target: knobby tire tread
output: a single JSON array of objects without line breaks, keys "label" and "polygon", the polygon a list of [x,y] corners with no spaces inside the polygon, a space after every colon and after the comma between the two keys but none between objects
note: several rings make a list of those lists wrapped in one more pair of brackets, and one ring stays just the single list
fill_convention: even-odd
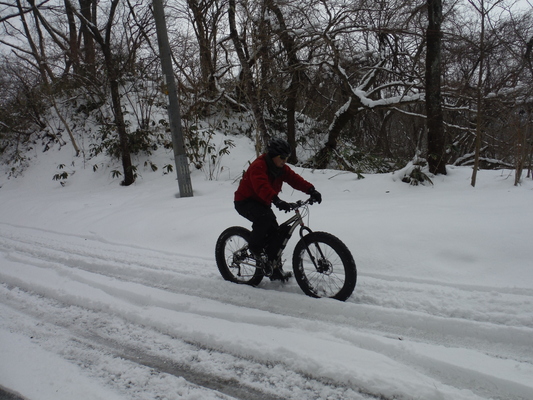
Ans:
[{"label": "knobby tire tread", "polygon": [[357,272],[355,262],[351,253],[345,244],[335,236],[326,232],[317,231],[306,235],[296,244],[293,256],[293,271],[298,284],[305,294],[312,297],[322,297],[308,279],[303,269],[302,260],[302,254],[307,255],[307,246],[311,247],[316,243],[323,244],[330,247],[338,256],[342,263],[345,278],[343,286],[335,294],[328,297],[343,301],[349,298],[352,294],[355,288],[357,279]]}]

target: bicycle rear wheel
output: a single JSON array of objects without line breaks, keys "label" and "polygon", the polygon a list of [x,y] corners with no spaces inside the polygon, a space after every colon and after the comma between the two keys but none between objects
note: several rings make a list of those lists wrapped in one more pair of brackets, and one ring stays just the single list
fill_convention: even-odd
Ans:
[{"label": "bicycle rear wheel", "polygon": [[336,237],[326,232],[312,232],[302,238],[296,245],[293,256],[293,271],[298,284],[305,293],[312,297],[328,297],[343,301],[350,297],[355,288],[357,277],[356,266],[352,255],[344,243]]},{"label": "bicycle rear wheel", "polygon": [[248,249],[248,243],[251,232],[244,228],[235,226],[227,229],[220,235],[216,243],[215,251],[215,255],[217,266],[223,278],[228,281],[256,286],[260,283],[264,276],[262,270],[257,267],[256,261],[252,256]]}]

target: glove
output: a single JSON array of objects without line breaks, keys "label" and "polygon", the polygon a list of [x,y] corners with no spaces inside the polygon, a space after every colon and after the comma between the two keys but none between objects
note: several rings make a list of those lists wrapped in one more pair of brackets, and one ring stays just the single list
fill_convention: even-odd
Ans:
[{"label": "glove", "polygon": [[273,198],[273,204],[281,211],[283,211],[288,212],[297,207],[298,206],[294,203],[289,203],[282,200],[277,196]]},{"label": "glove", "polygon": [[309,193],[311,202],[316,202],[320,204],[322,200],[322,196],[314,187],[310,189]]}]

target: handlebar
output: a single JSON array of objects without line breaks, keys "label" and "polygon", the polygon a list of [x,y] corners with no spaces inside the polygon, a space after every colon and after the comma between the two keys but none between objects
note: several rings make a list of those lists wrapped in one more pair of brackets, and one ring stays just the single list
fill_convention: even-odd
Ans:
[{"label": "handlebar", "polygon": [[290,208],[293,210],[300,208],[309,204],[309,205],[313,205],[314,203],[310,196],[307,200],[298,200],[297,202],[293,203],[293,207]]}]

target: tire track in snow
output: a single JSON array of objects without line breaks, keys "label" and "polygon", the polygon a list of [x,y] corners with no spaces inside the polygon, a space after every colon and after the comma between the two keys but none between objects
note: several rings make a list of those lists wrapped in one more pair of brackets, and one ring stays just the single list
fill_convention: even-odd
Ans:
[{"label": "tire track in snow", "polygon": [[[392,309],[397,308],[404,310],[421,311],[432,315],[450,318],[467,319],[477,321],[509,326],[533,328],[533,290],[514,288],[493,288],[447,284],[439,282],[407,281],[403,278],[385,277],[371,275],[365,277],[365,284],[372,296],[364,297],[360,299],[363,303]],[[468,304],[468,310],[464,308],[464,304]]]},{"label": "tire track in snow", "polygon": [[[262,285],[266,292],[222,282],[213,263],[174,255],[166,255],[150,250],[143,250],[91,241],[88,247],[86,238],[73,238],[79,243],[65,244],[65,235],[57,235],[58,239],[52,243],[40,236],[25,239],[24,235],[12,236],[10,240],[0,236],[0,248],[60,265],[154,287],[191,295],[196,295],[241,306],[266,309],[265,304],[276,313],[314,320],[318,317],[323,321],[389,332],[391,336],[401,337],[406,336],[422,340],[433,339],[441,343],[451,343],[460,332],[461,342],[487,352],[495,346],[505,346],[509,342],[508,337],[512,333],[515,357],[533,359],[533,349],[530,336],[533,323],[533,294],[496,293],[495,289],[469,290],[457,289],[453,286],[380,279],[369,277],[361,279],[354,295],[347,304],[357,304],[357,307],[324,302],[317,307],[316,301],[309,311],[302,309],[300,303],[294,303],[288,293],[303,294],[294,282],[289,285],[267,283]],[[286,301],[272,303],[270,290],[279,290],[276,295],[287,296]],[[461,309],[461,304],[468,301],[469,309]],[[21,257],[12,253],[10,257],[15,261]],[[480,347],[479,340],[486,341],[486,346]]]},{"label": "tire track in snow", "polygon": [[[463,336],[462,342],[477,341],[480,331],[484,332],[482,339],[488,348],[495,344],[508,351],[501,338],[512,336],[511,353],[521,354],[522,347],[531,349],[531,330],[521,324],[517,327],[510,325],[513,321],[493,318],[487,313],[489,322],[480,323],[456,317],[449,317],[444,298],[452,295],[463,294],[460,289],[447,287],[445,295],[440,297],[442,304],[423,308],[407,296],[412,296],[413,283],[405,282],[388,282],[369,277],[362,288],[356,288],[356,296],[347,304],[326,300],[312,300],[292,302],[296,296],[304,296],[296,287],[289,288],[268,284],[264,288],[278,288],[275,300],[272,305],[272,292],[230,284],[221,281],[213,264],[199,259],[184,258],[176,255],[164,255],[148,250],[141,250],[93,241],[87,239],[57,235],[56,242],[36,232],[23,230],[22,234],[1,235],[0,248],[9,253],[10,259],[58,271],[72,279],[99,289],[103,288],[82,273],[110,276],[124,281],[135,282],[155,288],[163,287],[177,293],[194,294],[235,305],[260,309],[268,303],[268,310],[275,314],[272,320],[257,317],[255,312],[248,314],[239,313],[239,322],[278,327],[295,323],[294,317],[298,317],[297,323],[303,329],[317,330],[315,318],[319,318],[320,329],[337,338],[353,337],[353,329],[362,326],[368,330],[393,335],[398,332],[431,343],[443,343],[456,344],[458,333]],[[389,357],[413,365],[421,370],[426,370],[433,360],[413,356],[397,350],[393,345],[387,351],[381,342],[361,337],[351,342],[356,346],[385,354]],[[193,310],[196,315],[209,315],[235,322],[231,313],[211,310]],[[457,381],[457,376],[448,377],[450,369],[445,363],[442,367],[433,367],[433,373],[444,381]],[[112,285],[107,288],[109,294],[140,304],[143,300],[135,300],[134,293],[120,292]],[[417,290],[421,299],[428,298],[424,291],[438,292],[443,290],[442,285],[418,284]],[[476,373],[469,375],[469,369],[460,372],[466,376],[464,385],[471,379],[487,386],[486,378]],[[505,298],[500,307],[516,304],[516,294],[502,294]],[[445,319],[449,332],[442,333],[443,319]],[[340,327],[328,328],[324,325],[339,323]],[[515,385],[516,392],[528,390]],[[523,295],[524,302],[531,301],[530,296]],[[176,261],[185,262],[185,266],[176,265]],[[390,293],[396,293],[397,299],[391,299]],[[483,292],[479,296],[478,302],[483,302]],[[530,353],[526,357],[526,362],[531,362]],[[191,284],[196,285],[196,289],[190,289]],[[195,264],[191,270],[189,262]],[[506,296],[514,297],[508,301]]]},{"label": "tire track in snow", "polygon": [[[268,400],[314,398],[319,399],[321,393],[328,392],[328,399],[371,399],[375,397],[360,395],[353,390],[314,380],[290,370],[284,370],[282,365],[267,365],[221,353],[184,342],[178,338],[166,335],[144,326],[130,323],[117,316],[82,308],[43,297],[36,302],[35,295],[19,289],[8,289],[0,287],[0,298],[4,299],[6,306],[0,306],[5,328],[11,328],[6,319],[17,319],[11,330],[21,329],[21,319],[25,335],[30,336],[51,351],[59,353],[67,359],[91,371],[97,376],[114,376],[106,383],[128,393],[134,386],[128,373],[129,367],[115,367],[113,371],[107,366],[109,357],[117,358],[149,368],[148,375],[167,374],[184,378],[189,382],[240,399]],[[157,387],[157,381],[146,398],[168,398],[167,387]],[[103,371],[94,371],[94,365],[101,366]],[[116,380],[115,375],[125,375]],[[42,319],[43,314],[47,316],[46,320]],[[137,374],[134,379],[140,380]],[[296,386],[299,390],[294,394]]]},{"label": "tire track in snow", "polygon": [[[392,277],[381,277],[366,275],[363,284],[356,287],[355,295],[349,302],[390,309],[418,312],[445,318],[465,319],[505,326],[533,328],[533,290],[517,289],[508,293],[508,289],[460,286],[431,282],[414,282]],[[50,241],[32,238],[26,243],[23,237],[15,236],[9,245],[3,236],[6,251],[13,250],[43,260],[53,261],[71,267],[105,275],[140,282],[148,281],[152,286],[181,289],[179,281],[188,277],[195,279],[206,276],[220,278],[212,259],[207,262],[195,257],[184,257],[177,254],[166,254],[148,249],[144,250],[125,246],[96,242],[96,246],[87,246],[88,238],[77,238],[83,241],[76,245],[70,244],[66,246],[62,240]],[[460,307],[468,301],[470,311]],[[161,279],[154,280],[154,274]],[[169,279],[173,279],[172,284],[167,283]],[[60,239],[66,236],[57,234]],[[428,297],[434,301],[428,302]],[[470,312],[473,307],[476,312]]]}]

